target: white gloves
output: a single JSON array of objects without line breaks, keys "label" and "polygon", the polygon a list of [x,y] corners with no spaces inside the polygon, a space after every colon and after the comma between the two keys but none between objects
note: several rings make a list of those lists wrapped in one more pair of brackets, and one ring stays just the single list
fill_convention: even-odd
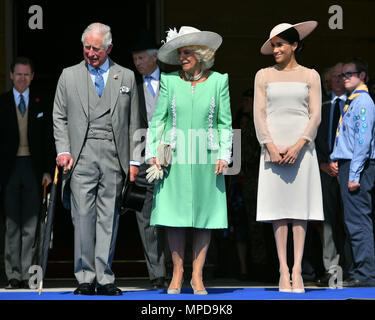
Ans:
[{"label": "white gloves", "polygon": [[157,162],[161,165],[161,169],[159,170],[156,165],[157,164],[154,164],[149,168],[145,171],[147,172],[146,178],[149,183],[151,183],[155,180],[163,179],[164,174],[164,170],[166,174],[167,172],[166,166],[167,168],[171,163],[172,157],[172,153],[171,146],[168,144],[160,142],[157,148]]},{"label": "white gloves", "polygon": [[158,169],[156,165],[156,164],[153,165],[145,171],[147,172],[146,178],[149,183],[151,183],[155,180],[163,179],[164,173],[164,169],[166,173],[167,172],[166,168],[163,168],[162,166],[161,170]]}]

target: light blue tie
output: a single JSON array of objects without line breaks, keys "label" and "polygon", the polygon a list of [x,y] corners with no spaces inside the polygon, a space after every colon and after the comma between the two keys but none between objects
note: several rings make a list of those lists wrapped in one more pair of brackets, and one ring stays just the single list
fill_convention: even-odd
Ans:
[{"label": "light blue tie", "polygon": [[145,79],[147,83],[147,86],[149,90],[153,97],[155,97],[155,92],[151,84],[151,79],[152,81],[153,77],[149,75],[150,76],[145,76]]},{"label": "light blue tie", "polygon": [[103,93],[104,89],[104,80],[102,75],[104,72],[103,70],[99,68],[95,68],[96,73],[95,80],[95,84],[96,90],[100,98]]},{"label": "light blue tie", "polygon": [[23,118],[26,111],[26,106],[24,98],[22,94],[20,96],[20,102],[18,106],[20,112],[22,116]]}]

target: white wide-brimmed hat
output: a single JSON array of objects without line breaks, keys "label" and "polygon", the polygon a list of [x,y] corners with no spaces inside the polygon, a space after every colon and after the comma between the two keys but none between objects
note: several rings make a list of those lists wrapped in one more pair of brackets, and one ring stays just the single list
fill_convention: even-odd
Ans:
[{"label": "white wide-brimmed hat", "polygon": [[177,54],[177,49],[182,47],[196,45],[206,46],[211,48],[216,51],[220,46],[222,42],[222,37],[218,34],[214,32],[208,31],[202,31],[193,27],[187,26],[182,26],[178,32],[177,32],[176,28],[167,31],[167,36],[162,47],[159,50],[158,55],[158,59],[163,62],[169,64],[175,65],[179,65],[180,61]]},{"label": "white wide-brimmed hat", "polygon": [[267,55],[273,54],[272,53],[272,47],[270,42],[272,38],[292,27],[296,29],[299,35],[299,40],[303,39],[307,36],[317,27],[318,23],[317,21],[308,21],[299,23],[293,25],[288,23],[282,23],[277,25],[272,29],[270,33],[269,38],[263,45],[260,50],[262,54]]}]

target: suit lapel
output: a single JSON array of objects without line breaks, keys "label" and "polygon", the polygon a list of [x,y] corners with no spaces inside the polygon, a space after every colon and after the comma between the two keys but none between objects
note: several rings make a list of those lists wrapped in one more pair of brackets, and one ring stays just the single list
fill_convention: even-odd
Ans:
[{"label": "suit lapel", "polygon": [[8,118],[9,124],[14,132],[18,137],[19,132],[18,125],[16,109],[17,106],[16,106],[14,98],[13,90],[12,88],[9,92],[8,97],[7,107],[9,111],[9,120]]},{"label": "suit lapel", "polygon": [[110,95],[111,102],[110,107],[111,111],[111,115],[112,115],[116,106],[116,103],[119,96],[120,87],[122,82],[122,77],[124,76],[122,71],[110,58],[109,62],[110,64],[110,68],[107,80],[106,86],[110,85],[111,91],[111,97]]},{"label": "suit lapel", "polygon": [[79,67],[79,68],[76,69],[76,73],[75,78],[77,82],[76,88],[77,88],[79,96],[85,115],[88,117],[88,81],[91,80],[89,76],[85,61],[82,61]]},{"label": "suit lapel", "polygon": [[28,116],[27,123],[28,135],[32,129],[33,123],[33,121],[36,117],[37,108],[35,100],[35,97],[31,90],[30,91],[28,109]]},{"label": "suit lapel", "polygon": [[147,125],[148,126],[147,112],[146,108],[146,104],[144,90],[144,83],[142,82],[141,81],[138,85],[139,106],[139,110],[141,115],[143,119]]}]

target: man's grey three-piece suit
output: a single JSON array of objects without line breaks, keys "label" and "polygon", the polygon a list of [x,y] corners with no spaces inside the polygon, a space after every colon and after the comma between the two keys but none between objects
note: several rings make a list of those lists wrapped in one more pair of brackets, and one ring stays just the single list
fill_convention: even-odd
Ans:
[{"label": "man's grey three-piece suit", "polygon": [[138,95],[134,74],[131,70],[124,68],[109,60],[110,68],[103,93],[100,98],[91,79],[85,60],[79,64],[63,70],[59,80],[56,92],[53,114],[54,122],[54,131],[57,153],[69,152],[75,161],[73,167],[68,173],[63,175],[63,198],[64,206],[71,209],[72,218],[74,226],[74,273],[79,283],[96,283],[101,286],[114,282],[114,275],[111,269],[117,235],[119,215],[119,202],[125,178],[129,171],[129,160],[141,162],[140,155],[134,154],[135,144],[133,137],[136,130],[140,128],[140,117],[138,107]]}]

